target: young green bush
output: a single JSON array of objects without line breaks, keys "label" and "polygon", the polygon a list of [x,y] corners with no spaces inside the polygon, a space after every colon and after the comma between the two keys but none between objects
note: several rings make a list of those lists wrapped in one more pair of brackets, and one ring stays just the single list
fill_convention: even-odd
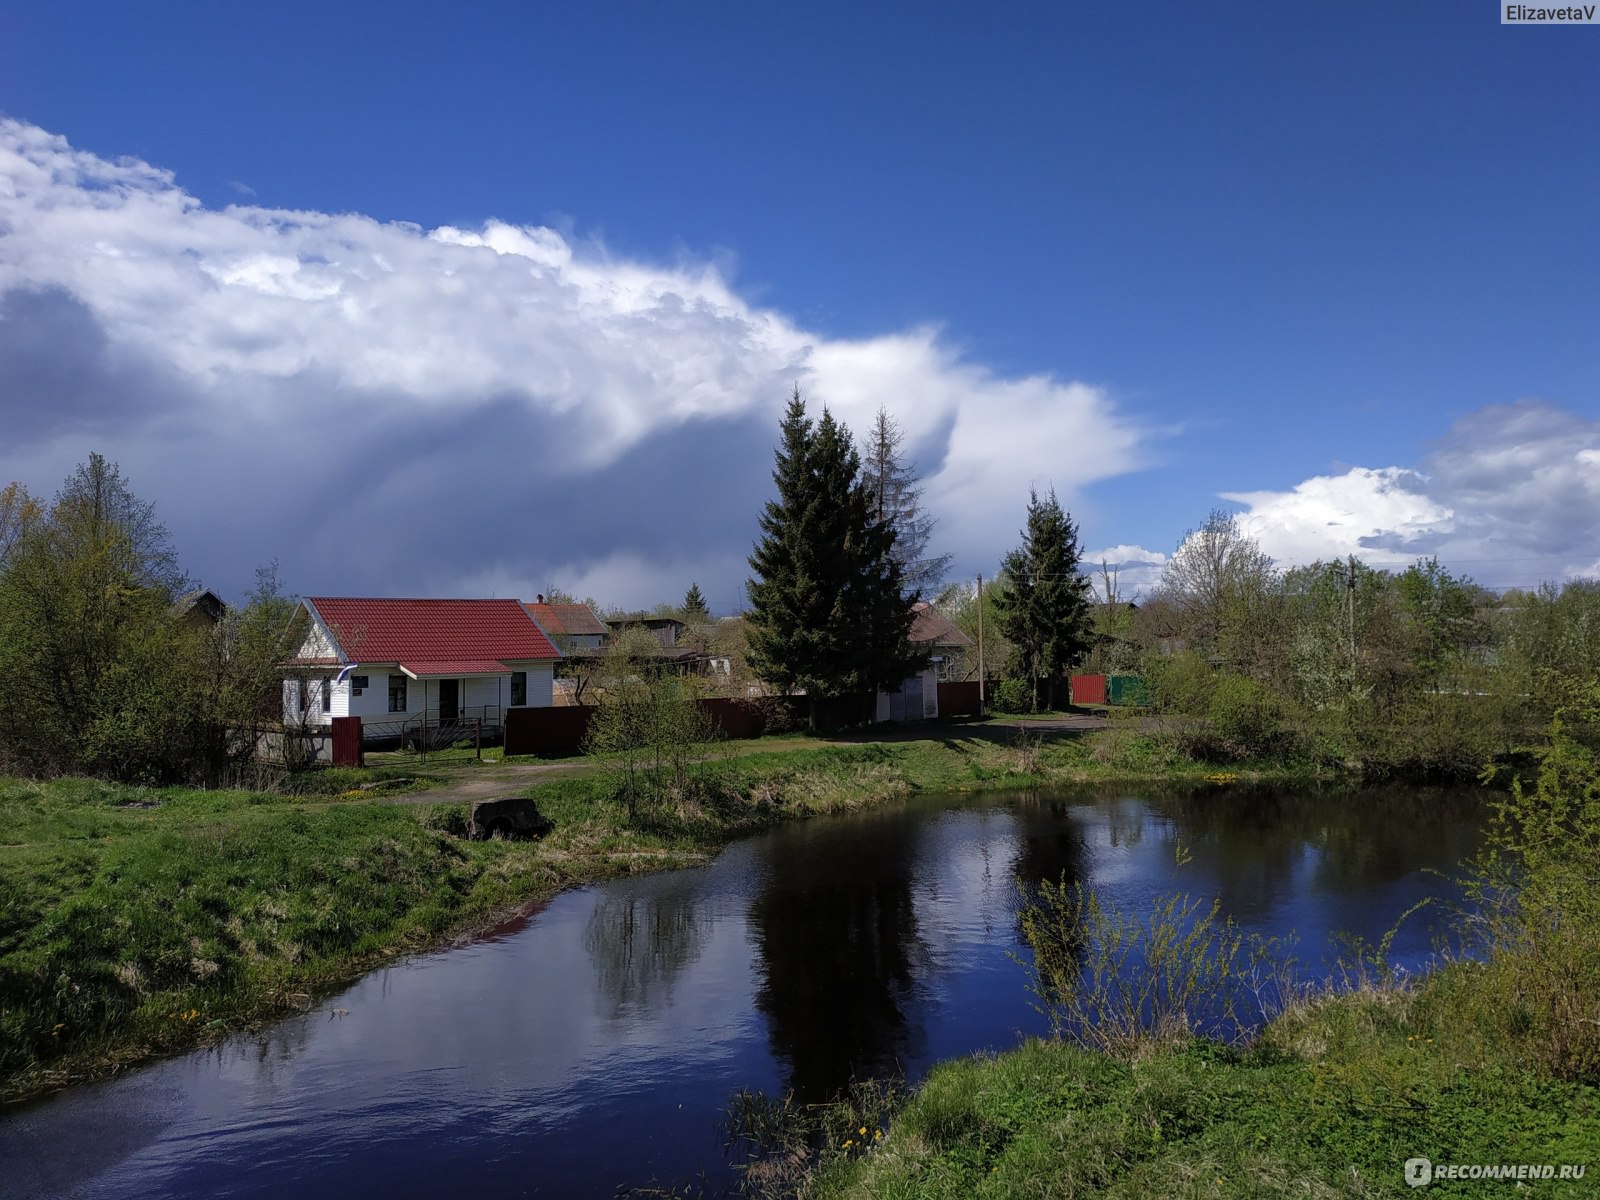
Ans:
[{"label": "young green bush", "polygon": [[1005,714],[1021,714],[1032,710],[1032,692],[1027,680],[1015,678],[1008,678],[1000,681],[995,687],[990,703],[995,712]]},{"label": "young green bush", "polygon": [[1488,1014],[1507,1036],[1522,1043],[1559,1079],[1600,1083],[1600,757],[1590,735],[1600,715],[1600,682],[1578,688],[1555,712],[1548,745],[1540,751],[1537,777],[1531,790],[1516,780],[1509,795],[1496,801],[1485,844],[1469,886],[1469,899],[1475,902],[1473,932],[1492,959],[1479,979],[1503,1002]]},{"label": "young green bush", "polygon": [[1293,741],[1283,702],[1272,692],[1252,680],[1234,674],[1224,674],[1216,677],[1207,708],[1210,730],[1216,749],[1222,756],[1234,759],[1268,758],[1284,753]]},{"label": "young green bush", "polygon": [[1185,650],[1169,657],[1151,655],[1145,665],[1144,673],[1152,705],[1161,713],[1199,716],[1207,712],[1217,673],[1203,657],[1193,651]]},{"label": "young green bush", "polygon": [[1186,895],[1168,895],[1155,900],[1148,919],[1106,909],[1095,889],[1064,880],[1041,883],[1027,898],[1019,916],[1023,934],[1033,952],[1034,990],[1056,1033],[1094,1049],[1124,1056],[1149,1043],[1180,1044],[1194,1037],[1229,1040],[1242,1036],[1241,1003],[1250,998],[1259,1008],[1274,1002],[1275,975],[1266,968],[1277,943],[1246,934],[1220,912],[1220,900],[1207,905]]}]

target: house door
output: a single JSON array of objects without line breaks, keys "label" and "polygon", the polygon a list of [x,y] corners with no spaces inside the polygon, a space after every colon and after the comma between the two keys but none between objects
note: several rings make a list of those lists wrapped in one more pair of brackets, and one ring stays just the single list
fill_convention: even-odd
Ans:
[{"label": "house door", "polygon": [[459,679],[440,679],[439,684],[439,718],[441,722],[457,720],[459,716]]}]

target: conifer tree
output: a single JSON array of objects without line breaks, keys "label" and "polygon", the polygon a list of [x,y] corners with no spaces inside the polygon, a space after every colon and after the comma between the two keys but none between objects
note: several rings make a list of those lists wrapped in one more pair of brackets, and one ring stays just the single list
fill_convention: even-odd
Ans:
[{"label": "conifer tree", "polygon": [[895,533],[894,557],[904,577],[907,591],[913,600],[937,594],[953,559],[950,554],[929,555],[927,548],[935,522],[922,506],[920,485],[915,463],[906,460],[903,444],[905,436],[886,410],[880,407],[862,452],[862,479],[872,501],[875,519],[891,526]]},{"label": "conifer tree", "polygon": [[683,602],[683,613],[686,620],[692,624],[706,623],[710,618],[710,613],[708,605],[696,581],[692,582]]},{"label": "conifer tree", "polygon": [[1052,489],[1043,500],[1031,489],[1022,546],[1008,553],[1002,561],[1003,586],[994,595],[1002,633],[1014,645],[1017,670],[1031,681],[1035,711],[1043,698],[1049,704],[1061,674],[1087,651],[1090,620],[1089,582],[1078,571],[1080,551],[1076,526],[1061,507]]},{"label": "conifer tree", "polygon": [[903,577],[893,555],[893,527],[875,519],[871,498],[859,479],[860,463],[847,429],[826,412],[813,424],[797,389],[783,419],[774,475],[778,495],[766,504],[759,520],[762,535],[749,560],[755,577],[749,582],[751,663],[760,677],[788,691],[804,688],[811,700],[812,725],[830,723],[838,700],[853,696],[870,705],[879,687],[894,686],[919,665],[919,656],[908,641],[913,615],[904,593]]}]

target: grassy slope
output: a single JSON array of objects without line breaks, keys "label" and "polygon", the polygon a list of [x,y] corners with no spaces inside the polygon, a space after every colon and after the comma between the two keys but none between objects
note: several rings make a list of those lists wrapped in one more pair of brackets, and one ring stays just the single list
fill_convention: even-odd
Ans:
[{"label": "grassy slope", "polygon": [[[1591,1176],[1581,1183],[1529,1185],[1535,1195],[1592,1194],[1600,1164],[1600,1088],[1559,1081],[1518,1061],[1513,1043],[1488,1050],[1465,1035],[1460,1019],[1473,1001],[1472,966],[1462,966],[1413,993],[1362,992],[1327,1000],[1282,1017],[1256,1048],[1242,1054],[1203,1043],[1152,1049],[1128,1061],[1054,1042],[1032,1041],[1002,1056],[945,1063],[929,1076],[880,1142],[829,1149],[804,1194],[811,1200],[965,1200],[969,1197],[1366,1197],[1404,1194],[1403,1163],[1414,1156],[1459,1163],[1588,1163]],[[1435,1181],[1427,1194],[1483,1196],[1517,1185],[1476,1181]]]}]

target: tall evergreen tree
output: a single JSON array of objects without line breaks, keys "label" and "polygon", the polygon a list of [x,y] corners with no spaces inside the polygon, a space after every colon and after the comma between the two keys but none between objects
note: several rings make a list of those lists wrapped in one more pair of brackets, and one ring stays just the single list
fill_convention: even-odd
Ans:
[{"label": "tall evergreen tree", "polygon": [[1049,704],[1062,673],[1088,650],[1091,618],[1090,584],[1078,571],[1080,552],[1076,525],[1061,507],[1052,489],[1043,500],[1031,489],[1022,546],[1006,555],[1002,562],[1003,585],[994,595],[1002,633],[1013,644],[1019,672],[1031,681],[1035,710],[1042,699]]},{"label": "tall evergreen tree", "polygon": [[892,526],[895,536],[892,554],[899,567],[912,600],[937,594],[953,560],[950,554],[929,555],[928,546],[935,521],[922,506],[922,493],[915,463],[905,459],[903,432],[885,409],[880,408],[862,451],[862,480],[870,496],[876,521]]},{"label": "tall evergreen tree", "polygon": [[683,612],[686,620],[691,623],[706,623],[710,617],[709,607],[703,595],[696,582],[692,582],[683,602]]},{"label": "tall evergreen tree", "polygon": [[749,560],[755,577],[748,583],[751,663],[760,677],[789,691],[803,688],[811,699],[812,725],[829,722],[834,701],[853,696],[868,704],[881,686],[893,686],[916,668],[921,658],[908,641],[913,616],[893,553],[893,527],[875,519],[871,498],[859,478],[860,462],[846,429],[825,410],[819,421],[812,423],[797,389],[783,419],[774,475],[778,495],[766,504],[759,520],[762,535]]}]

